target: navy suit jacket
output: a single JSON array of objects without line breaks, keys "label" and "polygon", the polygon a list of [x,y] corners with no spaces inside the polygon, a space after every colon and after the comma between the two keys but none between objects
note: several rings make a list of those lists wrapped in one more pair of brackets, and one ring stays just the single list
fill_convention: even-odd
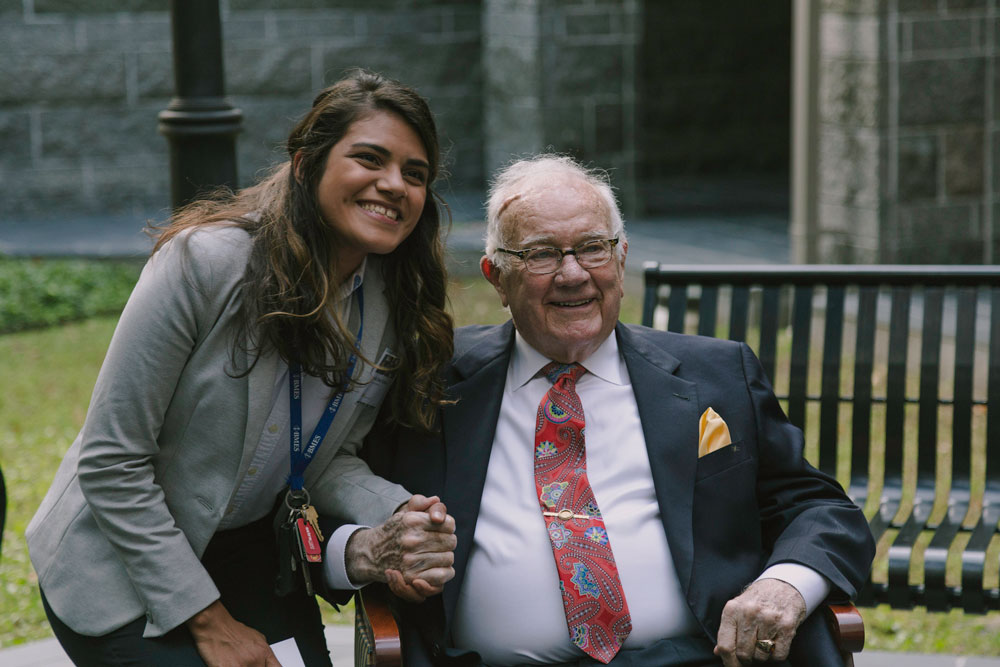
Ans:
[{"label": "navy suit jacket", "polygon": [[[787,421],[756,357],[745,344],[660,331],[619,323],[615,331],[634,389],[664,527],[674,564],[691,610],[708,637],[715,641],[724,605],[771,564],[791,561],[811,567],[831,581],[836,597],[852,598],[866,577],[874,554],[874,544],[862,511],[850,501],[836,481],[809,465],[804,459],[802,432]],[[514,338],[512,322],[503,325],[466,327],[456,330],[454,358],[447,372],[448,397],[456,401],[440,410],[440,432],[427,437],[392,429],[374,431],[369,438],[369,459],[375,471],[417,493],[440,496],[457,522],[456,577],[446,585],[442,595],[416,607],[402,604],[404,651],[408,665],[478,663],[450,646],[450,630],[469,557]],[[711,405],[727,421],[733,444],[698,459],[699,415]]]}]

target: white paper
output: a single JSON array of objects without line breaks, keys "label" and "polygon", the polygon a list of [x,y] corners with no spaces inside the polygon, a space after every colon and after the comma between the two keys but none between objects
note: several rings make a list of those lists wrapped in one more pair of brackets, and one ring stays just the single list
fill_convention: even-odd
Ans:
[{"label": "white paper", "polygon": [[287,639],[270,645],[272,650],[282,667],[305,667],[305,665],[294,638]]}]

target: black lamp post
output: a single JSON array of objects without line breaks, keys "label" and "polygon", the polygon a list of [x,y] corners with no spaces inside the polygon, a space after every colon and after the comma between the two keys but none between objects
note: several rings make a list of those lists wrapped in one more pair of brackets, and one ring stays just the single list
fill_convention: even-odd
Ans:
[{"label": "black lamp post", "polygon": [[218,186],[237,187],[236,134],[241,130],[242,112],[232,107],[224,96],[224,80],[222,54],[221,19],[217,0],[170,0],[174,69],[176,95],[165,110],[159,112],[159,130],[169,142],[172,205],[175,209],[195,199],[199,194]]}]

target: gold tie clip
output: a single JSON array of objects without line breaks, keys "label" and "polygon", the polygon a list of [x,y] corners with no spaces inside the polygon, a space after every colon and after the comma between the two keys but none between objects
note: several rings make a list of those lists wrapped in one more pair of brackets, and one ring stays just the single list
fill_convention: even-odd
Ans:
[{"label": "gold tie clip", "polygon": [[563,509],[558,512],[542,512],[543,516],[553,516],[563,521],[567,521],[571,519],[589,519],[593,518],[592,515],[578,514],[573,513],[570,509]]}]

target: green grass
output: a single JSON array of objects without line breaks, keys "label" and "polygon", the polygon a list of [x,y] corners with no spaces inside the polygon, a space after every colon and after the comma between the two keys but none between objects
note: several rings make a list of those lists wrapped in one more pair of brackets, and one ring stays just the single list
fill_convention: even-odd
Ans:
[{"label": "green grass", "polygon": [[[62,457],[83,422],[92,387],[116,321],[116,316],[93,317],[61,326],[0,335],[0,366],[3,370],[4,389],[0,394],[0,462],[8,485],[8,515],[0,564],[0,647],[52,636],[42,610],[24,539],[24,529],[41,500]],[[891,610],[884,606],[862,610],[866,620],[867,649],[961,654],[1000,655],[1000,613],[993,612],[985,616],[965,616],[956,611],[948,614]],[[508,319],[492,288],[481,278],[457,280],[451,287],[451,305],[457,324],[502,322]],[[622,315],[623,321],[638,322],[641,311],[640,286],[629,280]],[[339,613],[327,608],[323,615],[328,622],[350,623],[354,615],[350,607]],[[102,263],[97,270],[117,276],[111,265]],[[0,259],[0,275],[10,268]],[[37,327],[45,322],[32,321],[24,326]],[[41,262],[30,270],[46,271]],[[125,268],[137,275],[134,264]],[[112,308],[120,308],[123,297]]]},{"label": "green grass", "polygon": [[35,575],[30,566],[24,536],[26,526],[42,498],[64,453],[71,443],[83,421],[92,388],[116,320],[105,316],[61,327],[0,336],[0,368],[4,369],[4,387],[0,397],[0,461],[7,485],[8,509],[0,562],[0,647],[51,636],[40,602]]}]

